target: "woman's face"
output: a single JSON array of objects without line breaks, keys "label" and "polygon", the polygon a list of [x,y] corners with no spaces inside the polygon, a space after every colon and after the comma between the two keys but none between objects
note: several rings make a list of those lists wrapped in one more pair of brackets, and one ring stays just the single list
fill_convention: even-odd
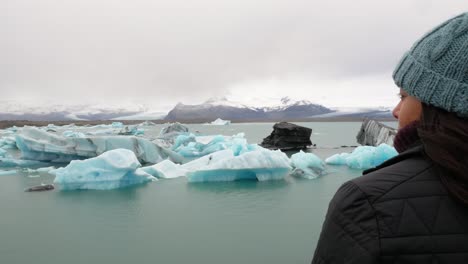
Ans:
[{"label": "woman's face", "polygon": [[422,105],[420,101],[414,97],[407,94],[404,90],[400,89],[400,94],[399,92],[400,101],[396,107],[394,108],[392,113],[394,117],[398,119],[398,127],[399,129],[404,127],[413,121],[420,120],[422,109]]}]

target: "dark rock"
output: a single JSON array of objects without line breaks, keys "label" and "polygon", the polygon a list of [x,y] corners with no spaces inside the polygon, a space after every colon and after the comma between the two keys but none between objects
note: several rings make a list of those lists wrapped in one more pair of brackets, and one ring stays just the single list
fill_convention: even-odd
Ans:
[{"label": "dark rock", "polygon": [[397,131],[396,129],[385,125],[378,122],[374,120],[369,119],[365,119],[362,124],[361,128],[356,138],[358,143],[362,145],[377,146],[383,143],[393,146],[393,141]]},{"label": "dark rock", "polygon": [[284,150],[301,149],[306,148],[312,145],[310,138],[311,137],[312,129],[285,122],[276,123],[273,127],[273,132],[267,137],[263,141],[260,145],[263,147],[270,149],[279,149]]},{"label": "dark rock", "polygon": [[50,184],[41,184],[41,185],[28,188],[24,191],[29,192],[46,191],[52,190],[54,189],[54,185]]}]

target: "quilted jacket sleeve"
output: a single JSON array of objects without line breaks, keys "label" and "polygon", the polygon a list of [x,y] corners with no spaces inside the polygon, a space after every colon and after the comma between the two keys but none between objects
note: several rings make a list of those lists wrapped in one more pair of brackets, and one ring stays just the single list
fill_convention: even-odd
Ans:
[{"label": "quilted jacket sleeve", "polygon": [[312,262],[314,264],[320,264],[357,263],[362,264],[373,263],[377,263],[380,251],[378,229],[376,220],[374,210],[364,194],[355,183],[350,181],[341,186],[330,203],[326,218],[323,224],[321,233]]}]

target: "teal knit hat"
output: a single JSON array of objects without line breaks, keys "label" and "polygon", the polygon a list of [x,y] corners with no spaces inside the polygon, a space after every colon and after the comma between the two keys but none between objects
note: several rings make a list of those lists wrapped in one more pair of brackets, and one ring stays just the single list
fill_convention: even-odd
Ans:
[{"label": "teal knit hat", "polygon": [[393,76],[395,83],[410,95],[416,97],[422,102],[448,111],[457,113],[460,117],[468,117],[468,13],[464,13],[451,19],[429,32],[421,39],[414,44],[410,51],[407,51],[394,71]]}]

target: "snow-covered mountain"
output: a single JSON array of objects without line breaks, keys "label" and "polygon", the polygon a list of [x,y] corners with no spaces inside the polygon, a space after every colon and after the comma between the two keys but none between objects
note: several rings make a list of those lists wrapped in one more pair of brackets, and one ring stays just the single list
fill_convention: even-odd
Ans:
[{"label": "snow-covered mountain", "polygon": [[92,104],[71,105],[53,104],[42,102],[22,102],[1,100],[0,103],[0,120],[19,120],[42,121],[82,120],[107,120],[116,119],[123,120],[162,119],[167,113],[151,110],[147,105],[137,104],[116,105]]},{"label": "snow-covered mountain", "polygon": [[274,121],[278,120],[307,118],[317,115],[326,114],[334,111],[321,105],[304,100],[293,100],[287,97],[285,97],[278,100],[278,104],[271,104],[267,106],[255,106],[231,101],[224,98],[220,98],[210,99],[203,103],[198,105],[187,105],[180,103],[175,106],[164,119],[169,121],[178,120],[212,120],[219,118],[236,121],[245,120],[270,120]]}]

